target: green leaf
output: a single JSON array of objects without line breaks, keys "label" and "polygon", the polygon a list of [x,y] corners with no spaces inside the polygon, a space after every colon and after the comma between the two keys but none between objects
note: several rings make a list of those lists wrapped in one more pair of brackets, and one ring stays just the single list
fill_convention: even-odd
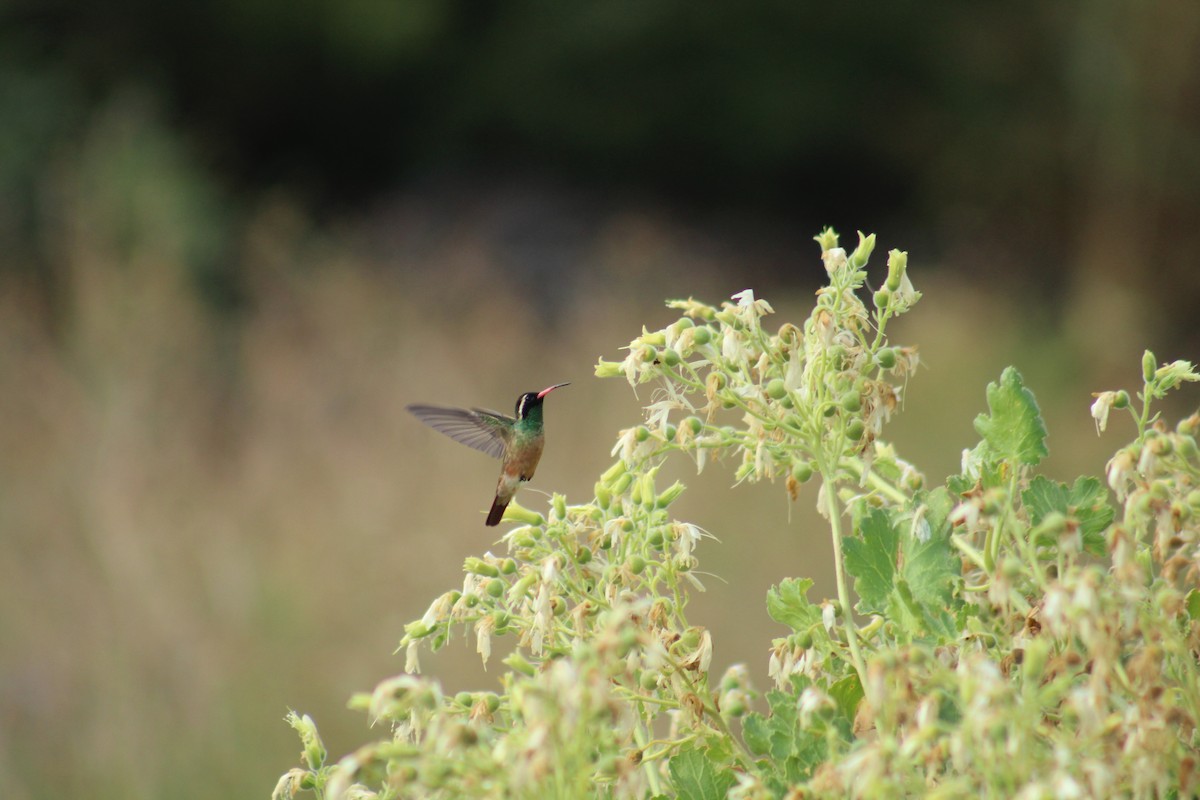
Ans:
[{"label": "green leaf", "polygon": [[[766,695],[771,714],[765,717],[757,712],[747,715],[743,720],[743,738],[753,753],[768,756],[768,760],[759,762],[764,769],[775,774],[782,785],[791,785],[808,779],[813,769],[826,758],[826,745],[823,736],[817,731],[806,730],[800,726],[797,703],[798,696],[811,683],[803,677],[794,677],[792,681],[793,692],[769,691]],[[847,686],[846,695],[852,694]]]},{"label": "green leaf", "polygon": [[1096,555],[1102,555],[1105,551],[1106,542],[1103,534],[1114,518],[1115,512],[1108,502],[1106,489],[1098,478],[1080,476],[1069,489],[1065,483],[1059,483],[1037,475],[1022,494],[1022,499],[1030,514],[1033,527],[1039,525],[1048,514],[1056,511],[1078,522],[1085,550]]},{"label": "green leaf", "polygon": [[855,590],[859,597],[858,610],[862,613],[879,613],[884,612],[888,595],[893,587],[897,560],[898,534],[883,510],[872,507],[858,522],[860,537],[844,537],[843,546],[846,571],[855,577]]},{"label": "green leaf", "polygon": [[767,601],[768,612],[771,618],[798,631],[806,630],[821,621],[821,610],[807,600],[807,593],[814,583],[811,579],[793,579],[783,580],[779,585],[768,590]]},{"label": "green leaf", "polygon": [[670,759],[669,769],[678,797],[688,800],[722,800],[736,779],[729,769],[718,770],[706,756],[705,750],[691,749],[682,752]]},{"label": "green leaf", "polygon": [[864,691],[857,674],[853,673],[832,684],[829,688],[828,693],[836,702],[841,716],[848,725],[845,732],[851,731],[858,706],[864,695]]},{"label": "green leaf", "polygon": [[1200,619],[1200,590],[1192,589],[1186,596],[1186,606],[1189,617],[1193,620]]},{"label": "green leaf", "polygon": [[1035,465],[1049,454],[1045,442],[1047,434],[1033,393],[1025,387],[1019,372],[1011,366],[1004,369],[999,383],[989,383],[986,392],[990,415],[980,414],[974,422],[975,429],[983,438],[989,454],[1000,460],[1013,464]]},{"label": "green leaf", "polygon": [[961,572],[961,562],[950,542],[951,527],[948,520],[953,504],[947,489],[939,488],[920,498],[922,512],[909,524],[902,539],[901,574],[915,600],[923,606],[928,614],[936,616],[938,612],[948,612],[954,607],[953,588]]}]

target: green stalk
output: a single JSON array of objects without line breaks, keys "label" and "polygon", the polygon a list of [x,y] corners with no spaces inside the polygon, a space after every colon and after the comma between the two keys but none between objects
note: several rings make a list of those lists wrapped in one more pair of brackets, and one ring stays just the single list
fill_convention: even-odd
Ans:
[{"label": "green stalk", "polygon": [[828,468],[821,463],[828,516],[830,523],[834,556],[836,584],[843,617],[842,622],[847,638],[855,668],[862,686],[867,687],[867,675],[858,640],[856,627],[853,622],[845,571],[843,561],[841,526],[840,518],[841,514],[836,495],[836,484],[830,477]]}]

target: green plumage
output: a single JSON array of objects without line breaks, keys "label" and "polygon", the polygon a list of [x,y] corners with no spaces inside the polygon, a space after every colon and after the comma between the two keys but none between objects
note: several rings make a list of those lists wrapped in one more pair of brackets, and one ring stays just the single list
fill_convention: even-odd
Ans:
[{"label": "green plumage", "polygon": [[410,405],[406,408],[425,424],[461,443],[502,460],[502,468],[493,505],[486,522],[490,527],[498,524],[506,508],[522,482],[530,480],[540,460],[544,445],[543,400],[552,390],[569,384],[556,384],[541,391],[522,394],[517,400],[514,417],[484,409],[468,409],[423,405]]}]

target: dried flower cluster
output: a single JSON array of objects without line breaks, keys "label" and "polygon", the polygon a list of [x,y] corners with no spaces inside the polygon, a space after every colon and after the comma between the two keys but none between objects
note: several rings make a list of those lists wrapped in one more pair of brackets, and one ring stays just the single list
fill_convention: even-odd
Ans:
[{"label": "dried flower cluster", "polygon": [[[1102,430],[1112,409],[1130,408],[1139,436],[1108,464],[1107,486],[1125,508],[1119,520],[1101,479],[1084,477],[1067,486],[1034,474],[1045,453],[1045,430],[1033,396],[1012,368],[987,389],[988,412],[976,418],[980,444],[964,453],[962,473],[935,489],[881,437],[918,362],[916,349],[888,344],[886,324],[917,303],[904,252],[889,253],[887,276],[868,304],[862,298],[873,235],[847,254],[829,230],[818,236],[828,280],[804,326],[765,327],[772,307],[746,290],[718,308],[689,299],[670,303],[684,315],[663,330],[642,332],[621,362],[600,361],[596,374],[655,384],[644,421],[621,432],[591,502],[574,506],[556,494],[544,514],[511,505],[505,554],[467,558],[462,589],[444,593],[405,632],[406,672],[354,700],[388,735],[331,764],[309,717],[289,717],[304,743],[303,764],[280,778],[277,799],[312,790],[319,798],[478,797],[786,797],[1009,796],[1016,797],[1189,796],[1200,789],[1195,727],[1200,715],[1200,458],[1195,441],[1200,415],[1170,430],[1150,412],[1152,400],[1198,376],[1187,361],[1160,366],[1147,354],[1140,410],[1124,391],[1099,394],[1091,413]],[[741,665],[711,677],[712,635],[685,617],[689,592],[701,589],[696,550],[705,532],[669,513],[683,485],[658,486],[659,467],[679,451],[703,468],[712,459],[736,460],[735,481],[781,478],[793,499],[812,480],[834,544],[838,599],[812,604],[807,578],[784,579],[767,597],[767,612],[790,631],[770,644],[769,673],[775,684],[760,704]],[[418,676],[421,650],[445,645],[456,633],[471,638],[485,664],[501,645],[508,653],[497,691],[443,695],[437,682]]]}]

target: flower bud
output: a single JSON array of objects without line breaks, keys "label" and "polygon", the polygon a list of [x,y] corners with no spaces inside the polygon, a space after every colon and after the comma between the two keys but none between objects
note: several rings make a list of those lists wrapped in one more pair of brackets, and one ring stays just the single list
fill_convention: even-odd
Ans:
[{"label": "flower bud", "polygon": [[499,569],[495,566],[477,557],[471,557],[467,558],[464,562],[464,571],[470,573],[487,577],[497,577],[499,574]]},{"label": "flower bud", "polygon": [[865,267],[874,248],[876,241],[876,235],[873,233],[868,236],[864,236],[862,232],[858,230],[859,243],[849,258],[849,263],[852,268],[856,270],[860,270]]},{"label": "flower bud", "polygon": [[604,484],[611,487],[614,481],[619,477],[625,473],[627,469],[623,461],[618,460],[602,474],[601,479]]},{"label": "flower bud", "polygon": [[595,367],[595,373],[596,377],[603,378],[617,377],[623,375],[622,365],[618,362],[607,361],[600,359]]},{"label": "flower bud", "polygon": [[504,519],[519,522],[529,526],[542,527],[545,523],[545,518],[539,513],[523,507],[518,503],[514,501],[509,504],[504,515]]},{"label": "flower bud", "polygon": [[656,504],[658,508],[665,508],[677,499],[686,487],[681,482],[677,481],[670,486],[658,495]]},{"label": "flower bud", "polygon": [[303,756],[308,767],[313,770],[320,769],[324,764],[327,752],[318,732],[314,720],[307,714],[301,716],[291,711],[288,716],[289,723],[297,732],[301,739],[303,747]]},{"label": "flower bud", "polygon": [[819,245],[823,253],[838,246],[838,235],[832,227],[824,228],[821,233],[813,238]]},{"label": "flower bud", "polygon": [[503,659],[503,663],[511,668],[527,677],[534,677],[536,674],[536,668],[518,651],[513,651],[510,655]]},{"label": "flower bud", "polygon": [[1156,358],[1151,351],[1147,350],[1143,353],[1142,363],[1143,375],[1145,383],[1149,383],[1153,380],[1157,366]]},{"label": "flower bud", "polygon": [[896,249],[889,251],[888,264],[888,277],[885,285],[890,292],[895,292],[899,290],[906,271],[907,261],[907,253]]}]

